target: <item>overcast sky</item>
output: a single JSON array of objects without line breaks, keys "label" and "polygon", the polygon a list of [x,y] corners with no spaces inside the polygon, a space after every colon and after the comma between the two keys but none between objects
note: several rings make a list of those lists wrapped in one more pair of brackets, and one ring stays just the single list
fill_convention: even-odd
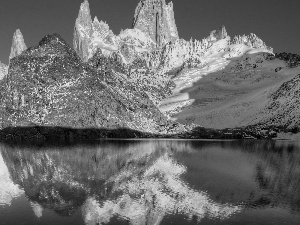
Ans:
[{"label": "overcast sky", "polygon": [[[230,36],[254,33],[270,46],[274,48],[274,52],[287,52],[300,54],[300,0],[173,0],[175,14],[175,18],[180,37],[188,40],[192,37],[196,39],[201,39],[207,37],[210,31],[216,29],[224,24]],[[72,46],[74,24],[77,17],[80,5],[83,0],[2,0],[0,6],[0,61],[7,64],[11,46],[12,37],[15,30],[20,29],[23,34],[27,47],[34,46],[47,34],[58,33]],[[121,29],[131,28],[135,9],[140,0],[89,0],[92,17],[97,16],[99,20],[106,21],[115,34],[119,34]]]}]

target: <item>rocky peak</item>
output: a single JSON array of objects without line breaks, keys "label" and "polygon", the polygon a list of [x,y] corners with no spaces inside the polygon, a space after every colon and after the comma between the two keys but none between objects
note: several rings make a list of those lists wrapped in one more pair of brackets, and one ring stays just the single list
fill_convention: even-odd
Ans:
[{"label": "rocky peak", "polygon": [[81,5],[79,12],[78,17],[76,21],[78,24],[86,28],[92,29],[91,24],[92,24],[92,20],[90,12],[89,3],[87,0],[85,0]]},{"label": "rocky peak", "polygon": [[[51,61],[55,59],[57,60],[58,58],[67,57],[72,58],[72,60],[77,62],[81,61],[77,54],[76,53],[60,35],[56,33],[47,35],[42,38],[42,39],[37,46],[29,48],[22,54],[25,57],[50,57]],[[15,64],[15,60],[12,60],[10,64],[11,65]],[[16,62],[18,62],[17,56],[16,58]],[[43,60],[41,63],[45,63]]]},{"label": "rocky peak", "polygon": [[[7,82],[4,88],[5,97],[3,101],[6,107],[16,113],[7,114],[6,123],[2,126],[29,126],[33,124],[40,126],[57,126],[77,128],[104,128],[113,129],[118,127],[125,128],[136,129],[148,132],[157,130],[158,125],[164,122],[165,118],[145,93],[140,93],[126,78],[121,69],[116,68],[119,62],[114,58],[107,58],[101,53],[101,49],[97,49],[99,53],[95,55],[92,62],[92,66],[82,62],[74,50],[57,34],[52,35],[48,35],[41,40],[38,46],[30,48],[21,55],[14,58],[10,66]],[[118,55],[112,54],[113,57]]]},{"label": "rocky peak", "polygon": [[228,36],[225,26],[224,25],[219,28],[219,29],[211,31],[210,35],[208,39],[210,39],[212,41],[217,41],[227,38],[225,37],[229,37]]},{"label": "rocky peak", "polygon": [[158,48],[162,47],[169,42],[174,42],[179,38],[174,16],[173,3],[171,2],[167,5],[164,0],[143,0],[139,2],[139,3],[136,9],[133,24],[133,28],[136,28],[148,34],[155,43]]},{"label": "rocky peak", "polygon": [[10,60],[15,57],[19,55],[25,50],[27,49],[26,45],[25,45],[23,36],[20,30],[18,29],[17,29],[13,36],[11,51],[9,58],[9,60]]},{"label": "rocky peak", "polygon": [[89,47],[91,43],[90,39],[92,35],[92,20],[91,18],[89,4],[87,0],[85,0],[81,5],[79,12],[78,17],[76,20],[74,31],[73,45],[75,50],[82,60],[86,62],[89,59],[90,55]]},{"label": "rocky peak", "polygon": [[41,46],[49,44],[56,44],[58,43],[62,45],[67,45],[66,41],[59,35],[59,34],[55,33],[51,35],[47,35],[39,42],[39,46]]}]

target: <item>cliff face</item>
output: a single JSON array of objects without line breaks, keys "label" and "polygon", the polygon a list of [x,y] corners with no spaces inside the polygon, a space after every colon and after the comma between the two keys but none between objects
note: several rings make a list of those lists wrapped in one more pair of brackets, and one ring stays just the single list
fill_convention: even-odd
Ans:
[{"label": "cliff face", "polygon": [[25,42],[24,44],[24,39],[22,34],[20,30],[19,29],[14,33],[13,37],[11,51],[9,58],[9,60],[10,60],[15,57],[19,55],[25,50],[27,49]]},{"label": "cliff face", "polygon": [[167,5],[164,0],[143,0],[139,2],[139,3],[136,9],[133,24],[133,28],[139,29],[145,33],[147,33],[156,44],[158,48],[162,47],[166,44],[171,41],[175,41],[179,38],[177,28],[175,23],[173,7],[173,3],[171,2]]},{"label": "cliff face", "polygon": [[[119,74],[107,71],[97,71],[93,68],[83,63],[77,55],[59,35],[55,34],[46,36],[37,47],[31,48],[11,61],[8,79],[7,87],[4,101],[9,112],[8,117],[4,120],[6,125],[19,126],[25,125],[56,126],[79,128],[119,128],[121,127],[135,129],[143,131],[155,131],[159,122],[163,120],[163,116],[148,98],[144,94],[137,91]],[[104,62],[94,61],[100,65],[105,66]]]}]

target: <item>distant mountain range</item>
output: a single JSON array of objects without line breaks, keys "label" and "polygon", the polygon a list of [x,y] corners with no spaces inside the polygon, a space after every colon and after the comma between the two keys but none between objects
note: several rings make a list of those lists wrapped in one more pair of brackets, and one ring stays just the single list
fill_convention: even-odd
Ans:
[{"label": "distant mountain range", "polygon": [[[163,0],[141,0],[136,9],[132,28],[121,31],[119,35],[115,35],[106,23],[96,17],[92,20],[88,0],[81,4],[74,30],[73,47],[69,46],[59,34],[46,35],[37,46],[27,48],[20,30],[16,31],[13,37],[9,66],[0,63],[1,93],[1,125],[4,130],[21,127],[57,127],[80,130],[85,129],[105,129],[110,130],[127,129],[158,137],[216,138],[253,138],[285,137],[298,134],[300,130],[300,96],[299,92],[300,56],[288,53],[274,54],[272,49],[254,34],[230,37],[224,26],[211,32],[208,37],[201,40],[180,40],[175,21],[172,1],[169,5]],[[111,136],[119,137],[118,131]],[[99,136],[105,137],[106,133]]]}]

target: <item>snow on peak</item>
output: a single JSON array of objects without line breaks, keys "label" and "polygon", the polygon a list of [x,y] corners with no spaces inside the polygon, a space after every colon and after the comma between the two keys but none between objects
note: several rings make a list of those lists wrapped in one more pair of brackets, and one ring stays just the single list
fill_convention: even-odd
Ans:
[{"label": "snow on peak", "polygon": [[244,35],[240,36],[240,35],[234,37],[231,43],[232,44],[243,44],[249,47],[256,48],[266,48],[273,52],[273,49],[269,47],[267,47],[265,43],[258,37],[254,34],[252,33],[249,35]]}]

